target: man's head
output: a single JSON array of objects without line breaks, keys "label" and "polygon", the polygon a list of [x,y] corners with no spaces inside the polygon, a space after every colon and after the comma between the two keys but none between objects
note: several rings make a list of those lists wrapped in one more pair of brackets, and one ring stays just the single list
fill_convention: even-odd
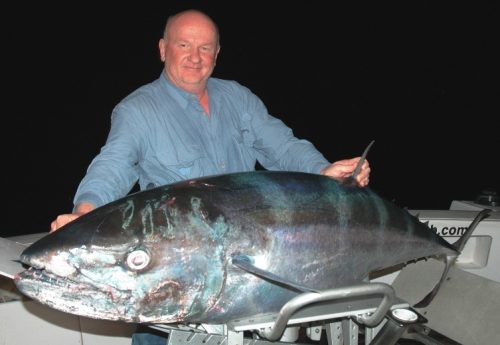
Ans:
[{"label": "man's head", "polygon": [[165,65],[165,71],[170,81],[179,87],[189,92],[201,95],[205,89],[207,81],[213,71],[220,48],[219,41],[219,34],[217,26],[213,20],[205,14],[196,10],[186,10],[168,18],[165,29],[163,38],[159,41],[160,56]]}]

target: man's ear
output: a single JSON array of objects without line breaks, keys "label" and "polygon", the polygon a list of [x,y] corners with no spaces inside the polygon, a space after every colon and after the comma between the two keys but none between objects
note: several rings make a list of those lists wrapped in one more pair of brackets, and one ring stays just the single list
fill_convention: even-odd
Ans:
[{"label": "man's ear", "polygon": [[161,38],[158,43],[159,50],[160,56],[162,62],[165,62],[165,48],[166,42],[164,38]]}]

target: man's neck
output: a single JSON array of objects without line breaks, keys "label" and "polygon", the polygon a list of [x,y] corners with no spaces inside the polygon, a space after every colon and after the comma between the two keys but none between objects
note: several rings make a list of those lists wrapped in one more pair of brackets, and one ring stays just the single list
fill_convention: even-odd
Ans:
[{"label": "man's neck", "polygon": [[200,104],[204,110],[206,115],[209,117],[210,117],[210,110],[209,101],[208,90],[205,88],[203,93],[201,95],[197,95],[198,101],[199,99]]}]

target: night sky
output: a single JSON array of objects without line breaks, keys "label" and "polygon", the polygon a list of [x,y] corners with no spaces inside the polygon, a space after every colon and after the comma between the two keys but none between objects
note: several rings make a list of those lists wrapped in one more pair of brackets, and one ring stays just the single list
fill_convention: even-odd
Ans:
[{"label": "night sky", "polygon": [[157,47],[167,16],[179,10],[193,7],[206,11],[220,25],[222,46],[214,77],[237,80],[262,98],[271,114],[281,119],[293,129],[296,136],[309,140],[331,161],[360,155],[372,139],[376,141],[368,156],[372,169],[370,187],[384,197],[410,209],[448,209],[452,200],[472,200],[484,189],[500,192],[500,168],[499,107],[498,5],[489,1],[453,2],[425,1],[384,3],[370,2],[339,6],[328,2],[299,1],[293,6],[287,2],[255,1],[236,2],[223,6],[216,2],[164,1],[163,5],[138,5],[107,9],[84,2],[55,7],[23,4],[2,14],[10,20],[2,22],[3,127],[2,144],[4,150],[3,179],[5,187],[3,236],[45,232],[57,214],[71,211],[73,194],[88,165],[104,143],[109,129],[111,109],[130,92],[160,75],[162,66]]}]

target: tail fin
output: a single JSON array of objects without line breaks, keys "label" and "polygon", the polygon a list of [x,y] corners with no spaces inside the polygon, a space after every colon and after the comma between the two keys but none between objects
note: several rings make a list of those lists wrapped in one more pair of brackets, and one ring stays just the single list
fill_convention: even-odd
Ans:
[{"label": "tail fin", "polygon": [[476,228],[480,221],[489,216],[489,214],[493,211],[490,209],[484,209],[476,216],[471,224],[467,230],[453,245],[456,249],[458,252],[462,252],[463,249],[466,243],[471,236],[474,229]]},{"label": "tail fin", "polygon": [[[445,262],[445,268],[438,283],[436,285],[422,300],[414,305],[415,308],[422,308],[427,307],[436,295],[442,284],[446,278],[449,271],[451,267],[455,262],[458,255],[453,256],[447,256]],[[468,239],[471,237],[472,233],[480,222],[485,218],[489,216],[492,211],[491,209],[484,209],[478,213],[467,230],[453,245],[458,252],[460,253],[463,249]]]}]

